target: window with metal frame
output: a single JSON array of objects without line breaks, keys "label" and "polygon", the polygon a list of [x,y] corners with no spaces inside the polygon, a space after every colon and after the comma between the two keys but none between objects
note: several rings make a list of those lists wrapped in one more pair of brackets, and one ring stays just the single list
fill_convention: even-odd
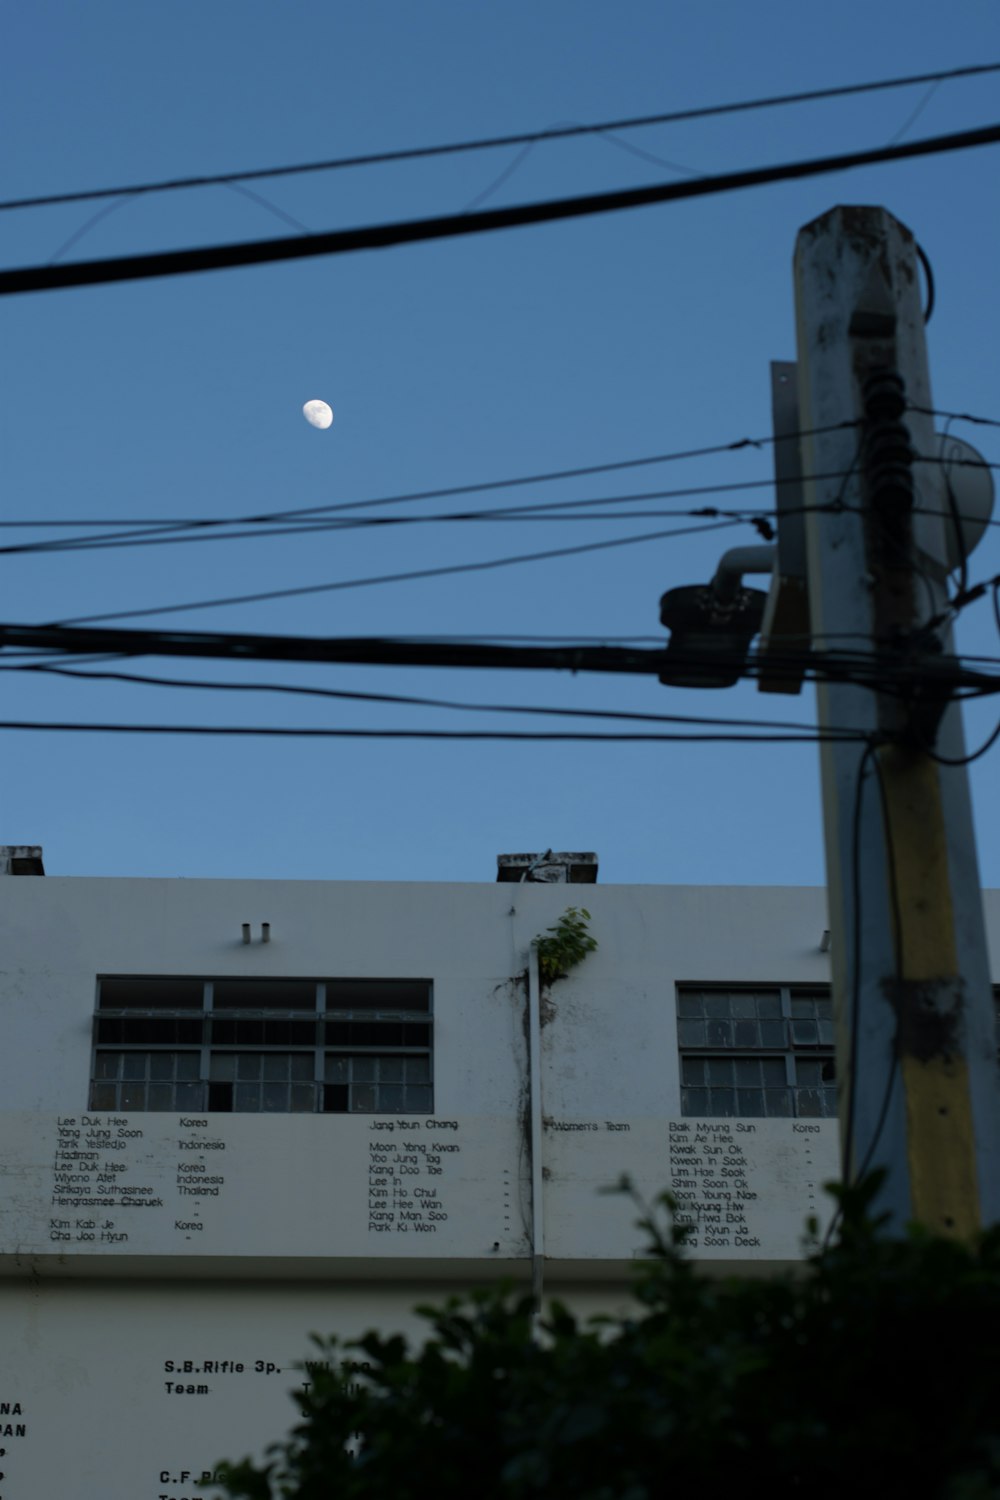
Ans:
[{"label": "window with metal frame", "polygon": [[837,1115],[832,1000],[827,986],[707,986],[679,985],[677,991],[677,1020],[680,1054],[682,1114],[703,1117],[776,1117],[823,1118]]},{"label": "window with metal frame", "polygon": [[99,977],[89,1109],[107,1111],[236,1112],[245,1113],[428,1113],[433,1109],[431,986],[430,980],[265,979],[105,976]]}]

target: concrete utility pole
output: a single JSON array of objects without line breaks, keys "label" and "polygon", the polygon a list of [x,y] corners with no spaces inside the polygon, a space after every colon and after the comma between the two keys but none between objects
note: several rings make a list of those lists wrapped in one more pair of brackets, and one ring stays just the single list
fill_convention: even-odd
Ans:
[{"label": "concrete utility pole", "polygon": [[886,665],[878,691],[839,681],[819,686],[820,728],[857,727],[868,740],[822,744],[822,775],[846,1173],[882,1166],[889,1172],[880,1202],[898,1226],[913,1219],[938,1232],[964,1237],[1000,1219],[1000,1079],[967,773],[961,762],[965,754],[959,708],[948,688],[894,691],[893,667],[950,654],[946,588],[949,544],[954,558],[958,530],[942,464],[928,459],[937,454],[930,389],[916,250],[912,234],[883,209],[841,207],[806,226],[798,236],[795,264],[798,334],[798,402],[805,506],[808,591],[813,648],[878,652]]}]

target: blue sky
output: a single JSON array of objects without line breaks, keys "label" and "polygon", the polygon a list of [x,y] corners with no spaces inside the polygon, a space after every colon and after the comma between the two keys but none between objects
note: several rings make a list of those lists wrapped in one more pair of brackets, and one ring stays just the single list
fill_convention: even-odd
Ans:
[{"label": "blue sky", "polygon": [[[0,306],[2,515],[20,520],[235,516],[489,480],[721,443],[770,432],[769,360],[795,357],[791,261],[797,229],[836,203],[882,203],[912,228],[934,264],[938,302],[928,332],[936,405],[1000,418],[996,341],[997,147],[606,217],[348,257],[6,299]],[[36,0],[9,15],[0,71],[1,198],[235,170],[615,118],[1000,59],[1000,30],[992,1],[845,3],[714,4],[545,0],[372,0],[297,8],[254,0]],[[603,880],[643,882],[820,883],[824,875],[816,747],[221,740],[5,732],[2,841],[43,843],[49,873],[492,880],[496,853],[552,847],[597,850]],[[998,76],[631,133],[620,138],[671,165],[648,161],[601,137],[413,164],[249,183],[266,205],[224,186],[135,198],[92,222],[99,203],[3,214],[0,260],[6,266],[290,234],[287,217],[315,230],[653,182],[871,146],[995,122],[1000,116]],[[316,634],[659,636],[658,598],[666,588],[706,581],[724,547],[757,539],[749,527],[510,568],[138,620],[150,627]],[[0,558],[4,620],[37,622],[355,578],[612,538],[670,523],[614,522],[427,524],[283,538]],[[669,690],[652,681],[384,669],[201,665],[155,659],[137,669],[188,679],[266,682],[547,706],[814,720],[814,699]],[[6,671],[2,719],[378,727],[544,727],[548,722],[258,694],[87,682]],[[769,478],[769,455],[751,449],[663,469],[523,492],[524,501]],[[1000,885],[995,754],[972,769],[984,882]],[[964,650],[999,654],[987,603],[962,619]],[[330,401],[335,425],[317,433],[300,416],[307,397]],[[995,530],[974,554],[973,578],[1000,572]],[[988,703],[966,722],[973,746],[993,727]],[[960,429],[996,462],[1000,441]]]}]

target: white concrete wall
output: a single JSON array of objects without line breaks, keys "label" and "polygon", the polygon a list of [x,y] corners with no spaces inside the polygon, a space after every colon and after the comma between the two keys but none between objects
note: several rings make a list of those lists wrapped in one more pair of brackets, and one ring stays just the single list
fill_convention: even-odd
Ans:
[{"label": "white concrete wall", "polygon": [[[210,1495],[198,1475],[281,1434],[294,1414],[287,1397],[312,1329],[351,1337],[369,1327],[416,1328],[409,1309],[441,1284],[453,1287],[503,1275],[528,1281],[532,1235],[526,1096],[525,970],[531,942],[571,905],[588,906],[599,950],[553,991],[542,1026],[543,1214],[546,1286],[592,1310],[622,1304],[628,1265],[645,1246],[632,1199],[602,1191],[627,1173],[647,1201],[671,1184],[696,1235],[695,1256],[720,1268],[772,1268],[797,1258],[806,1214],[826,1214],[821,1184],[838,1171],[835,1122],[682,1120],[673,997],[678,982],[826,983],[829,971],[819,943],[826,921],[823,891],[787,889],[337,884],[45,879],[0,880],[0,1320],[1,1500],[81,1500]],[[433,980],[435,1095],[433,1116],[259,1116],[91,1115],[87,1110],[96,975],[119,974],[425,978]],[[1000,956],[1000,900],[987,899],[990,935]],[[243,945],[241,923],[252,922],[255,942]],[[273,940],[255,940],[266,920]]]}]

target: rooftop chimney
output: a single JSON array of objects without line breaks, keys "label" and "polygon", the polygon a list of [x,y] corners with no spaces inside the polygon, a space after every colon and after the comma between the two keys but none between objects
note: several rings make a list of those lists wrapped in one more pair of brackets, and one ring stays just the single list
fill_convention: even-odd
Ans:
[{"label": "rooftop chimney", "polygon": [[497,881],[509,883],[562,883],[585,884],[597,882],[598,859],[596,854],[587,852],[554,852],[550,849],[541,854],[522,853],[497,855]]},{"label": "rooftop chimney", "polygon": [[45,874],[42,856],[42,846],[0,846],[0,875],[42,876]]}]

